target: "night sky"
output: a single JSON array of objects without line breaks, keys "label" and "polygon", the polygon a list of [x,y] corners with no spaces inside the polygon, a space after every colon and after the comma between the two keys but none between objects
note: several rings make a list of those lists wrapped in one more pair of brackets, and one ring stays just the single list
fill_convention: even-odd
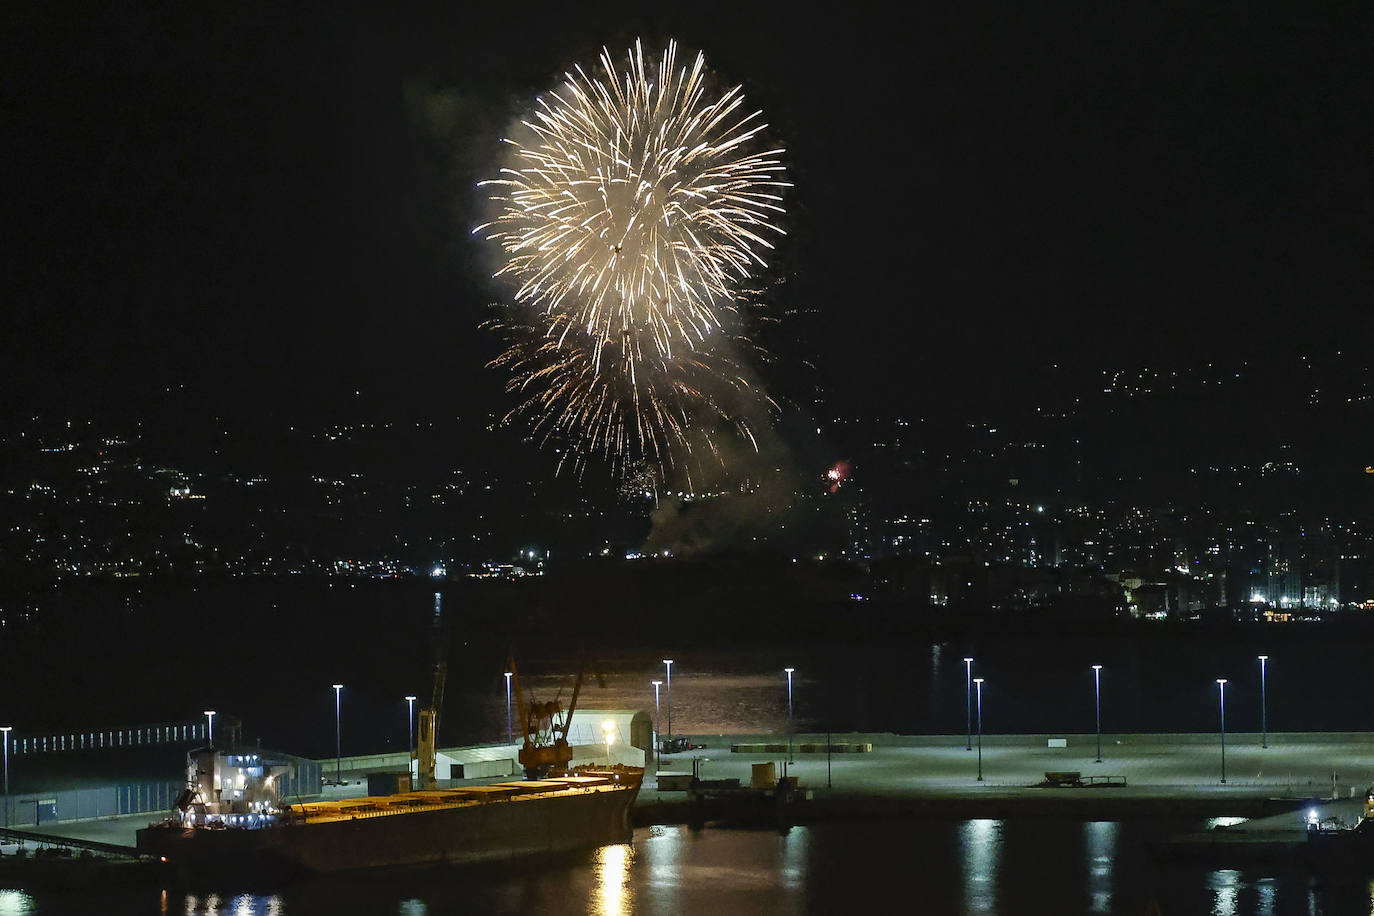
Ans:
[{"label": "night sky", "polygon": [[809,361],[836,406],[890,399],[920,413],[1000,396],[1023,370],[1062,360],[1093,367],[1180,365],[1364,346],[1371,329],[1371,116],[1370,18],[1358,7],[1186,4],[1176,9],[919,4],[882,16],[848,5],[559,4],[555,5],[452,3],[383,11],[362,5],[231,4],[32,6],[1,13],[0,162],[3,391],[7,408],[141,415],[173,397],[225,416],[458,415],[480,421],[501,404],[500,377],[482,367],[499,343],[477,327],[500,292],[487,279],[491,266],[468,230],[476,221],[476,181],[494,171],[504,126],[567,66],[643,36],[653,47],[674,36],[764,109],[796,182],[772,278],[788,279],[777,310],[806,313],[769,331],[782,371]]}]

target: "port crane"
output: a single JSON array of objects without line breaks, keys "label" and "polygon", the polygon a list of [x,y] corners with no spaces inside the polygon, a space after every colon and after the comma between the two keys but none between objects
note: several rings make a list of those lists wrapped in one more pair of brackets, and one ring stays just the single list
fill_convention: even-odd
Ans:
[{"label": "port crane", "polygon": [[[572,749],[567,740],[567,734],[584,679],[581,664],[575,681],[568,707],[564,709],[556,696],[552,701],[542,702],[527,699],[522,689],[514,658],[510,656],[506,669],[512,673],[513,691],[517,704],[524,740],[517,756],[528,779],[539,779],[568,772],[572,758]],[[604,687],[604,677],[596,675],[599,684]]]},{"label": "port crane", "polygon": [[417,758],[417,780],[419,789],[433,789],[437,787],[436,772],[436,754],[438,733],[443,706],[449,648],[446,628],[442,620],[442,594],[435,591],[432,627],[435,655],[430,702],[419,710],[416,754]]}]

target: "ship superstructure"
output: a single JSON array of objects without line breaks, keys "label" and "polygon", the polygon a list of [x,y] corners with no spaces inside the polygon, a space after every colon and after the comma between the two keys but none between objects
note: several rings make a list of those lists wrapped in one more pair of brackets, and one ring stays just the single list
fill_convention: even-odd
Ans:
[{"label": "ship superstructure", "polygon": [[187,786],[177,800],[181,825],[187,828],[262,827],[277,823],[282,809],[281,790],[289,786],[294,767],[288,761],[273,759],[257,749],[220,750],[210,746],[191,750],[187,756]]}]

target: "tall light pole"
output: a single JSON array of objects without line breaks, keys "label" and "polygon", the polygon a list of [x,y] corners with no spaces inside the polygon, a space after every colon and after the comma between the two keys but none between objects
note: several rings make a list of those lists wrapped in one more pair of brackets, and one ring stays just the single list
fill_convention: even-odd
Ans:
[{"label": "tall light pole", "polygon": [[8,828],[9,804],[8,761],[8,754],[9,734],[13,726],[0,727],[0,733],[3,733],[4,760],[3,781],[4,826]]},{"label": "tall light pole", "polygon": [[654,739],[654,751],[656,759],[659,752],[659,743],[658,743],[660,723],[660,687],[663,682],[659,680],[654,680],[650,682],[654,688],[655,698]]},{"label": "tall light pole", "polygon": [[1097,750],[1097,757],[1095,762],[1101,763],[1101,732],[1100,709],[1100,672],[1103,666],[1099,664],[1093,664],[1092,668],[1094,672],[1095,684],[1096,712]]},{"label": "tall light pole", "polygon": [[207,717],[208,722],[207,729],[207,743],[209,746],[213,746],[213,719],[216,714],[216,710],[206,710],[202,713]]},{"label": "tall light pole", "polygon": [[1225,724],[1224,701],[1224,689],[1227,679],[1221,678],[1215,680],[1219,688],[1220,710],[1221,763],[1221,783],[1225,784],[1226,780],[1225,775]]},{"label": "tall light pole", "polygon": [[668,724],[667,735],[670,740],[672,736],[672,711],[673,709],[671,695],[671,667],[673,663],[673,659],[662,659],[667,671],[666,682],[666,686],[668,713]]},{"label": "tall light pole", "polygon": [[789,667],[784,669],[787,679],[788,705],[788,763],[794,762],[793,753],[793,713],[792,690],[792,675],[796,669]]},{"label": "tall light pole", "polygon": [[614,731],[615,725],[611,720],[607,720],[602,723],[603,734],[606,747],[608,767],[613,765],[611,757],[611,746],[614,741]]},{"label": "tall light pole", "polygon": [[513,744],[512,714],[511,701],[512,678],[513,672],[508,671],[504,673],[506,690],[507,710],[507,719],[508,745]]},{"label": "tall light pole", "polygon": [[1268,657],[1267,655],[1260,655],[1257,657],[1260,662],[1261,668],[1261,710],[1262,732],[1262,748],[1267,748],[1267,707],[1266,684],[1266,664]]},{"label": "tall light pole", "polygon": [[342,684],[333,684],[332,686],[336,694],[336,785],[341,784],[341,694]]},{"label": "tall light pole", "polygon": [[977,752],[978,754],[978,768],[977,781],[983,781],[981,749],[982,728],[981,717],[981,688],[984,678],[973,679],[973,682],[977,689],[977,714],[978,736]]},{"label": "tall light pole", "polygon": [[972,691],[971,664],[973,660],[971,657],[964,657],[964,661],[966,665],[966,717],[967,731],[966,750],[972,751]]},{"label": "tall light pole", "polygon": [[404,697],[408,704],[408,775],[414,771],[414,720],[413,705],[418,697],[412,695],[408,695]]}]

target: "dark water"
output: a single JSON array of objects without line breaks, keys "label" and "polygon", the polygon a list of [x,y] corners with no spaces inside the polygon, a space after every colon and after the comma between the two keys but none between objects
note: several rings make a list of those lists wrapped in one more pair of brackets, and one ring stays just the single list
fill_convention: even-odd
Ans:
[{"label": "dark water", "polygon": [[193,894],[147,890],[58,895],[0,891],[0,916],[48,916],[71,913],[310,916],[348,913],[420,916],[445,913],[604,914],[781,914],[886,911],[944,914],[1146,914],[1154,904],[1165,915],[1369,914],[1374,911],[1374,870],[1318,875],[1270,867],[1227,869],[1154,865],[1144,850],[1145,842],[1201,825],[1174,821],[1091,822],[1029,818],[1012,820],[842,822],[789,830],[786,834],[663,827],[637,831],[633,844],[603,848],[559,863],[532,862],[507,868],[446,870],[362,879],[338,879],[291,885],[275,893],[222,892]]}]

